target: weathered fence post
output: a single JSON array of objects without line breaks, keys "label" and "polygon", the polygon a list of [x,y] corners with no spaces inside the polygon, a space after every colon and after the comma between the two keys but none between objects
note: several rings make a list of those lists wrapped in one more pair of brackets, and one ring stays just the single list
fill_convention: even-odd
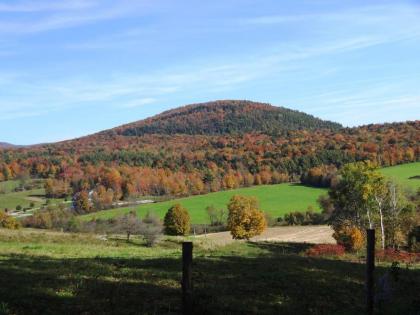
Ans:
[{"label": "weathered fence post", "polygon": [[372,315],[374,310],[374,280],[375,258],[375,229],[367,229],[367,243],[366,266],[366,291],[367,313],[368,315]]},{"label": "weathered fence post", "polygon": [[182,289],[183,311],[183,315],[192,315],[193,311],[192,284],[192,270],[193,248],[193,242],[183,242],[182,247],[183,270],[182,279]]}]

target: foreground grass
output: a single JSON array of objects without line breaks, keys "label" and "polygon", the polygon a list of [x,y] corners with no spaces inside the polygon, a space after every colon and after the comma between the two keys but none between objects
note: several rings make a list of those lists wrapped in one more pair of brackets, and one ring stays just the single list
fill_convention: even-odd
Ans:
[{"label": "foreground grass", "polygon": [[325,189],[314,188],[296,184],[279,184],[277,185],[268,185],[237,189],[184,198],[153,204],[142,205],[134,208],[121,208],[103,211],[83,216],[84,219],[99,218],[105,219],[114,217],[128,212],[133,209],[136,210],[139,216],[143,216],[147,211],[153,212],[162,218],[170,207],[176,203],[179,203],[188,209],[193,223],[198,224],[204,224],[209,223],[207,214],[205,210],[207,206],[213,205],[217,208],[226,208],[227,203],[232,196],[237,194],[256,197],[259,201],[261,209],[268,213],[274,217],[282,216],[286,213],[292,211],[305,211],[310,205],[317,211],[321,211],[317,202],[319,196],[326,193]]},{"label": "foreground grass", "polygon": [[[33,231],[24,231],[13,232],[0,230],[0,303],[11,314],[179,314],[181,301],[180,290],[181,264],[180,239],[167,239],[155,248],[145,248],[138,239],[133,243],[117,240],[103,241],[94,236]],[[195,305],[194,310],[196,314],[359,314],[364,312],[364,266],[358,263],[341,260],[318,258],[308,258],[300,253],[309,245],[301,244],[246,243],[239,242],[223,247],[214,247],[201,240],[195,243],[193,272]],[[398,284],[393,287],[392,299],[382,308],[380,314],[414,314],[420,305],[419,298],[416,294],[420,280],[419,270],[402,269]],[[388,271],[388,267],[377,268],[377,277]]]},{"label": "foreground grass", "polygon": [[395,180],[404,186],[415,190],[420,188],[420,162],[411,163],[394,166],[381,169],[381,173]]}]

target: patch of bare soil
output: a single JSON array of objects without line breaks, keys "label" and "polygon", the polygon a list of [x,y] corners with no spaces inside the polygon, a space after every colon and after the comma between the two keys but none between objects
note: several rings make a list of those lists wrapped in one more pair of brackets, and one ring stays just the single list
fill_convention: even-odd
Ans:
[{"label": "patch of bare soil", "polygon": [[[285,242],[307,243],[318,244],[334,244],[336,240],[332,237],[333,231],[329,226],[323,225],[319,226],[295,226],[275,227],[269,228],[261,235],[250,239],[253,241],[262,241]],[[205,238],[218,245],[225,245],[234,242],[229,232],[220,232],[197,236],[197,238]]]}]

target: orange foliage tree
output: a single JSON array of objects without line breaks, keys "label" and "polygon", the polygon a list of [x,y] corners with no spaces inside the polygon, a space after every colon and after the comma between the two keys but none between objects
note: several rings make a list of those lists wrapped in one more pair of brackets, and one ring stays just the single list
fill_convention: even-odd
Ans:
[{"label": "orange foliage tree", "polygon": [[358,227],[351,225],[351,222],[346,221],[339,225],[334,226],[334,232],[333,236],[336,240],[338,245],[342,245],[348,251],[358,251],[363,247],[364,243],[364,237],[361,231]]},{"label": "orange foliage tree", "polygon": [[235,239],[249,239],[257,235],[259,235],[266,229],[267,225],[266,219],[263,212],[259,210],[257,201],[255,198],[236,195],[231,198],[228,205],[229,214],[228,215],[228,227],[231,232],[232,237]]}]

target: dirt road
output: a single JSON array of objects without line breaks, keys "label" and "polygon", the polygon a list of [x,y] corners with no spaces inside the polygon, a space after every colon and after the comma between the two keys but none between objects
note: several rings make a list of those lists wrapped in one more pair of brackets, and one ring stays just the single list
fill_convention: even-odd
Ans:
[{"label": "dirt road", "polygon": [[[335,240],[332,236],[333,230],[328,226],[323,225],[321,226],[289,226],[268,228],[262,235],[252,238],[252,241],[294,242],[304,243],[311,243],[315,244],[322,243],[334,244]],[[219,233],[215,233],[197,236],[197,238],[205,238],[217,245],[225,245],[234,242],[229,232],[221,232]]]}]

